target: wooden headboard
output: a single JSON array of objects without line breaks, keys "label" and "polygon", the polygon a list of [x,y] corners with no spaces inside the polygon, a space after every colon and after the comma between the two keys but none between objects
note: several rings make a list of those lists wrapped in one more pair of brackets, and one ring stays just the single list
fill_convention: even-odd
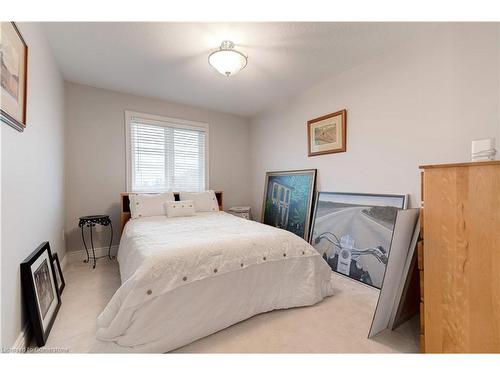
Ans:
[{"label": "wooden headboard", "polygon": [[[121,231],[123,231],[124,226],[131,217],[130,210],[130,204],[129,195],[134,193],[125,192],[121,194],[120,198],[121,206],[121,213],[120,217],[121,225]],[[219,207],[219,210],[223,210],[223,191],[215,191],[215,195],[217,199]],[[174,192],[175,201],[179,201],[179,192]]]}]

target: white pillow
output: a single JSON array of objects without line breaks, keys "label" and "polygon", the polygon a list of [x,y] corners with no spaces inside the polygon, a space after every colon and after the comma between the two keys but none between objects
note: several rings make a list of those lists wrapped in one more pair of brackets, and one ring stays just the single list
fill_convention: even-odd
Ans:
[{"label": "white pillow", "polygon": [[165,215],[165,212],[163,204],[169,201],[175,201],[174,195],[171,191],[167,193],[157,194],[133,194],[129,195],[131,218],[133,219],[145,217],[156,216],[160,216]]},{"label": "white pillow", "polygon": [[169,218],[177,217],[192,216],[196,215],[194,203],[192,200],[183,200],[185,201],[180,201],[168,202],[164,203],[164,208],[165,206],[166,213]]},{"label": "white pillow", "polygon": [[189,200],[193,200],[195,208],[197,212],[215,212],[219,211],[219,207],[217,199],[213,190],[202,192],[197,193],[185,192],[179,192],[180,197],[180,201]]}]

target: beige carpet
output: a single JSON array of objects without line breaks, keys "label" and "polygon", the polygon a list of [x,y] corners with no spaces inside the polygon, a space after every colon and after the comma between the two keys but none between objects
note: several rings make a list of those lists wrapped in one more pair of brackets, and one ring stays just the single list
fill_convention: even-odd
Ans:
[{"label": "beige carpet", "polygon": [[[340,276],[336,276],[336,288],[335,295],[314,306],[276,311],[258,315],[179,349],[175,352],[190,353],[333,353],[418,352],[418,316],[404,324],[395,331],[384,331],[373,339],[366,339],[379,292]],[[96,318],[103,309],[120,284],[118,266],[115,261],[100,259],[95,270],[86,264],[71,264],[66,267],[65,272],[66,287],[62,296],[62,305],[44,349],[57,348],[65,349],[73,353],[88,353],[95,342]]]}]

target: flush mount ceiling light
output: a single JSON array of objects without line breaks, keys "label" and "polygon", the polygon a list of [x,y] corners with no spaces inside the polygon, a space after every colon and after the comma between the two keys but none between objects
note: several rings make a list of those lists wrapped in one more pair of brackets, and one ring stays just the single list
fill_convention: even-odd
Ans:
[{"label": "flush mount ceiling light", "polygon": [[220,48],[209,55],[208,60],[210,65],[223,75],[228,77],[236,74],[247,66],[247,56],[240,52],[234,49],[234,43],[228,40],[224,40],[221,44]]}]

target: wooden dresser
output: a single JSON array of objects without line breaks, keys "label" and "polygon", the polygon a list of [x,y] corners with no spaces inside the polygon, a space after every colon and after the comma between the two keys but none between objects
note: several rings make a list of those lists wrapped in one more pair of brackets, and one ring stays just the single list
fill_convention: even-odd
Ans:
[{"label": "wooden dresser", "polygon": [[423,241],[418,242],[418,255],[421,280],[421,341],[422,351],[428,353],[500,353],[500,161],[422,166],[422,201],[421,220]]}]

